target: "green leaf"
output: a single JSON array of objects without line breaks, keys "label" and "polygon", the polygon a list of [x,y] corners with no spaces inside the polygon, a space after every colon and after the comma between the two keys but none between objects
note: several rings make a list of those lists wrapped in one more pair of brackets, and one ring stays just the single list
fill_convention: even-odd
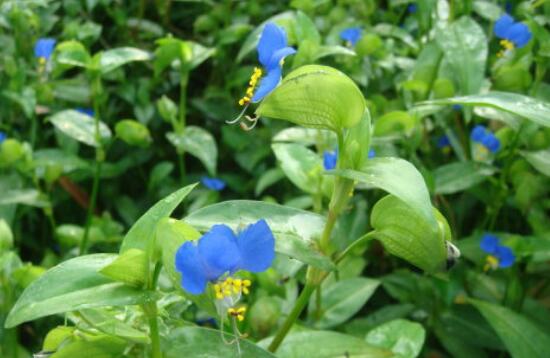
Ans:
[{"label": "green leaf", "polygon": [[326,129],[337,131],[355,126],[362,118],[366,107],[364,98],[360,90],[352,80],[341,72],[331,67],[315,65],[307,65],[299,68],[285,77],[280,85],[263,100],[256,111],[256,115],[272,118],[286,120],[304,127]]},{"label": "green leaf", "polygon": [[64,326],[58,326],[53,329],[49,331],[44,340],[43,347],[43,351],[55,351],[58,347],[60,345],[66,340],[71,338],[76,327]]},{"label": "green leaf", "polygon": [[321,36],[314,23],[308,16],[301,11],[297,11],[296,13],[294,25],[294,34],[298,43],[307,40],[312,42],[316,44],[320,44],[321,40]]},{"label": "green leaf", "polygon": [[274,168],[266,171],[258,178],[255,189],[255,195],[256,197],[260,195],[266,189],[277,182],[285,177],[285,173],[279,168]]},{"label": "green leaf", "polygon": [[396,319],[381,325],[368,332],[365,340],[370,344],[377,347],[390,349],[397,356],[407,358],[413,358],[418,356],[424,343],[425,337],[425,330],[421,324],[403,319]]},{"label": "green leaf", "polygon": [[527,318],[515,312],[508,308],[483,301],[472,299],[468,301],[476,307],[495,330],[509,351],[512,357],[517,358],[541,358],[550,356],[550,337],[541,330]]},{"label": "green leaf", "polygon": [[375,231],[370,235],[381,241],[387,251],[410,262],[414,265],[428,272],[437,272],[444,268],[447,255],[444,241],[451,238],[450,229],[445,219],[436,209],[432,209],[436,216],[438,223],[438,230],[434,231],[433,227],[418,211],[394,196],[388,195],[377,202],[372,210],[371,219],[371,224]]},{"label": "green leaf", "polygon": [[484,78],[488,50],[487,39],[483,29],[471,18],[464,16],[447,27],[440,29],[436,35],[436,40],[438,45],[444,53],[445,62],[450,66],[451,74],[455,76],[463,95],[476,94],[480,91]]},{"label": "green leaf", "polygon": [[550,150],[542,150],[534,152],[523,152],[521,153],[530,164],[537,170],[541,173],[547,176],[550,176]]},{"label": "green leaf", "polygon": [[515,93],[499,92],[494,91],[484,94],[466,96],[444,99],[421,102],[418,106],[431,105],[445,105],[460,104],[470,106],[475,106],[490,107],[520,116],[543,126],[550,127],[550,104],[531,97]]},{"label": "green leaf", "polygon": [[210,175],[214,176],[216,174],[216,170],[218,153],[216,142],[212,134],[202,128],[195,126],[187,126],[184,132],[179,134],[174,132],[167,133],[166,136],[170,143],[175,146],[179,152],[187,152],[199,159],[208,171]]},{"label": "green leaf", "polygon": [[143,50],[131,47],[121,47],[107,50],[101,54],[100,65],[101,74],[105,74],[130,62],[139,61],[148,61],[151,57],[150,53]]},{"label": "green leaf", "polygon": [[99,272],[115,281],[122,282],[134,287],[142,287],[147,279],[147,257],[145,251],[137,249],[129,249],[121,254],[117,259],[108,265],[102,268]]},{"label": "green leaf", "polygon": [[135,120],[127,119],[125,120],[118,121],[115,127],[115,132],[117,136],[125,142],[130,145],[142,147],[147,147],[151,144],[152,140],[151,135],[147,127],[141,123]]},{"label": "green leaf", "polygon": [[296,143],[308,146],[317,144],[318,141],[333,143],[336,143],[336,136],[333,132],[326,130],[313,129],[294,126],[296,127],[292,127],[286,128],[277,133],[272,139],[273,142],[289,142]]},{"label": "green leaf", "polygon": [[48,199],[46,195],[42,193],[35,189],[15,189],[4,192],[0,198],[0,206],[5,205],[20,204],[38,207],[49,207],[51,204]]},{"label": "green leaf", "polygon": [[356,319],[347,323],[344,328],[347,333],[363,337],[366,332],[377,326],[395,319],[406,317],[412,313],[416,308],[412,303],[404,303],[402,304],[387,304],[381,308],[373,312],[370,312],[368,316]]},{"label": "green leaf", "polygon": [[420,214],[426,222],[435,224],[434,216],[428,190],[422,176],[412,164],[405,160],[398,158],[387,157],[383,158],[372,158],[367,161],[360,171],[347,169],[330,171],[339,176],[354,180],[382,189],[396,196]]},{"label": "green leaf", "polygon": [[318,252],[315,246],[315,241],[320,237],[326,221],[322,216],[309,212],[280,205],[257,201],[237,200],[219,203],[205,207],[193,212],[183,219],[184,221],[201,231],[207,231],[215,224],[225,224],[229,226],[235,231],[262,219],[266,220],[276,239],[275,251],[284,254],[316,267],[326,270],[333,270],[333,264],[327,257]]},{"label": "green leaf", "polygon": [[272,148],[278,161],[283,171],[290,181],[303,191],[313,194],[320,191],[322,164],[321,158],[314,152],[302,145],[293,143],[287,144],[277,143],[279,144],[272,144]]},{"label": "green leaf", "polygon": [[120,254],[132,248],[143,250],[147,250],[149,242],[153,239],[155,228],[159,220],[170,215],[175,209],[194,188],[198,184],[191,184],[171,194],[158,202],[139,218],[136,222],[130,229],[124,238],[120,250]]},{"label": "green leaf", "polygon": [[62,167],[64,173],[69,173],[75,170],[82,169],[88,169],[89,165],[86,161],[71,153],[58,149],[50,148],[52,149],[43,149],[37,150],[33,152],[33,160],[36,166],[41,167],[46,167],[51,166],[58,165]]},{"label": "green leaf", "polygon": [[466,190],[482,182],[496,172],[496,168],[487,164],[468,161],[466,162],[457,162],[444,165],[435,169],[433,174],[435,178],[435,194],[450,194]]},{"label": "green leaf", "polygon": [[[165,358],[197,357],[197,355],[204,358],[227,357],[236,357],[275,358],[275,356],[251,342],[243,339],[239,340],[241,354],[239,355],[236,343],[228,344],[223,340],[219,330],[194,327],[182,327],[171,330],[168,336],[164,337],[163,352]],[[227,333],[223,333],[225,341],[234,341],[235,337]]]},{"label": "green leaf", "polygon": [[[329,331],[302,331],[300,332],[290,333],[285,339],[277,351],[277,357],[282,358],[302,358],[306,357],[327,358],[345,357],[376,358],[389,357],[393,356],[392,352],[388,350],[375,347],[370,345],[363,340],[350,335]],[[272,339],[267,339],[258,343],[262,347],[266,347]]]},{"label": "green leaf", "polygon": [[408,113],[403,111],[394,111],[386,114],[378,118],[375,125],[374,130],[374,136],[385,136],[389,135],[396,134],[410,135],[416,123],[416,119]]},{"label": "green leaf", "polygon": [[[59,130],[68,136],[78,141],[94,147],[99,147],[100,143],[96,139],[95,130],[95,119],[83,113],[81,113],[75,110],[63,110],[49,117],[49,121]],[[101,121],[99,121],[99,136],[103,142],[111,137],[111,131],[107,125]]]},{"label": "green leaf", "polygon": [[[379,281],[367,278],[359,277],[352,278],[341,280],[327,287],[323,286],[322,295],[322,312],[319,320],[314,323],[316,328],[323,329],[334,327],[345,322],[358,312],[372,295],[380,283]],[[311,298],[308,308],[310,316],[315,315],[316,311],[315,297]]]},{"label": "green leaf", "polygon": [[93,336],[82,339],[75,340],[65,345],[51,356],[51,358],[69,358],[80,357],[84,358],[88,357],[99,358],[114,358],[122,356],[127,345],[126,341],[120,338],[106,335],[102,335],[98,336]]},{"label": "green leaf", "polygon": [[116,318],[116,314],[121,312],[116,311],[112,311],[105,309],[84,309],[79,311],[79,315],[84,319],[82,323],[88,324],[106,334],[119,337],[136,343],[145,344],[150,344],[150,337],[145,333],[133,327],[128,323],[122,321]]},{"label": "green leaf", "polygon": [[56,62],[66,65],[81,67],[87,67],[90,63],[91,59],[90,55],[87,50],[81,42],[75,41],[65,41],[57,45],[55,51],[55,58]]},{"label": "green leaf", "polygon": [[114,254],[94,254],[74,258],[59,264],[46,272],[25,289],[10,312],[6,320],[5,327],[10,328],[24,322],[59,313],[94,307],[131,305],[140,304],[152,299],[152,293],[134,288],[111,280],[97,272],[114,261],[119,256]]}]

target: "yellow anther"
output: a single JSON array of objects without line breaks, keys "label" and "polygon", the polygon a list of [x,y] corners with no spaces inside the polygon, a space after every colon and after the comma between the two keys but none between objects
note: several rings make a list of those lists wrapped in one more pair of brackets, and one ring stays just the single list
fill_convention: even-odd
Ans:
[{"label": "yellow anther", "polygon": [[258,82],[262,75],[262,70],[259,68],[255,67],[252,75],[249,81],[249,86],[246,90],[246,95],[238,101],[239,106],[243,106],[251,102],[251,97],[252,97],[254,93],[254,91],[258,83]]},{"label": "yellow anther", "polygon": [[45,65],[47,61],[45,57],[39,57],[38,61],[40,65]]},{"label": "yellow anther", "polygon": [[237,318],[238,321],[243,321],[244,319],[244,315],[246,311],[246,307],[241,307],[236,309],[234,308],[229,308],[227,312],[230,315]]},{"label": "yellow anther", "polygon": [[500,41],[501,46],[505,48],[507,50],[513,50],[514,48],[514,43],[508,40],[504,40],[506,39]]},{"label": "yellow anther", "polygon": [[251,281],[247,279],[243,280],[242,284],[246,287],[250,287],[251,285]]},{"label": "yellow anther", "polygon": [[490,269],[494,269],[498,268],[499,262],[498,258],[494,257],[496,256],[488,255],[486,259],[486,263],[484,267],[484,271],[488,271]]}]

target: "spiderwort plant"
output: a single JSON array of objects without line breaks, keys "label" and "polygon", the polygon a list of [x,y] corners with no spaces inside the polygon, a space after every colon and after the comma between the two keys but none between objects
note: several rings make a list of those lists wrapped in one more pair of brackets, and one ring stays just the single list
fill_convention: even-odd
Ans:
[{"label": "spiderwort plant", "polygon": [[485,233],[482,238],[480,244],[481,249],[488,254],[486,257],[486,262],[484,266],[485,271],[492,269],[494,270],[498,268],[506,268],[510,267],[514,264],[515,260],[515,256],[511,248],[500,244],[500,238],[494,235],[487,233]]},{"label": "spiderwort plant", "polygon": [[340,32],[340,38],[345,41],[350,47],[354,47],[357,42],[361,37],[362,36],[362,32],[361,28],[357,27],[349,27],[351,28],[347,28]]},{"label": "spiderwort plant", "polygon": [[479,160],[487,160],[489,153],[494,154],[499,151],[500,147],[500,142],[498,138],[489,130],[485,127],[481,125],[477,125],[472,129],[470,137],[474,145],[472,149],[474,159]]},{"label": "spiderwort plant", "polygon": [[[288,56],[297,53],[295,49],[288,46],[286,33],[282,27],[270,22],[266,24],[261,34],[257,47],[259,61],[263,68],[255,67],[245,94],[238,102],[239,106],[244,106],[244,108],[238,117],[234,120],[226,123],[232,124],[238,122],[244,115],[250,103],[258,103],[276,88],[280,82],[282,77],[282,67],[284,63],[284,59]],[[242,127],[248,130],[252,129],[257,123],[258,118],[251,118],[245,117],[252,122],[252,126],[248,127],[243,122]]]},{"label": "spiderwort plant", "polygon": [[508,14],[503,14],[496,22],[494,26],[494,33],[497,38],[501,39],[500,44],[503,49],[497,53],[497,57],[502,57],[506,51],[510,51],[516,48],[522,48],[529,42],[532,36],[528,26],[525,24],[520,22],[516,22],[513,17]]}]

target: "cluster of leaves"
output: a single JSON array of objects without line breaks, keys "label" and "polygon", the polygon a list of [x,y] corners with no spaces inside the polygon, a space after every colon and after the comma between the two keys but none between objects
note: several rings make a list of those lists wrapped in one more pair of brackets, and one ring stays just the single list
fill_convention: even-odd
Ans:
[{"label": "cluster of leaves", "polygon": [[[509,354],[513,357],[550,357],[549,269],[550,255],[550,80],[548,76],[550,3],[544,1],[350,0],[293,0],[288,4],[264,1],[137,1],[122,7],[118,0],[4,1],[0,6],[1,43],[0,71],[0,357],[27,357],[39,351],[56,358],[84,354],[100,357],[184,356],[243,357],[429,356],[478,357]],[[248,339],[221,332],[232,329],[217,313],[211,291],[195,296],[184,291],[173,260],[179,247],[220,223],[237,230],[264,218],[275,236],[276,258],[270,270],[257,274],[242,273],[253,282],[246,317],[239,327]],[[238,104],[254,67],[257,41],[267,22],[283,27],[296,53],[285,60],[282,83],[258,105],[252,105],[260,123],[250,132],[243,117],[241,126],[225,124],[240,115]],[[506,11],[528,28],[529,40],[502,50],[493,26]],[[57,40],[50,58],[35,57],[34,44],[44,36]],[[322,159],[328,153],[337,157],[329,168]],[[452,269],[457,255],[451,239],[463,254]],[[287,322],[296,323],[290,333],[283,331]]]}]

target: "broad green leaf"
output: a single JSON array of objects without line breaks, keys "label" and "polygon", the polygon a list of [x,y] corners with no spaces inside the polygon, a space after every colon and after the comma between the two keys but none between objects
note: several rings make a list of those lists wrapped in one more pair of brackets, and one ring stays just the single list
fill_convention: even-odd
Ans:
[{"label": "broad green leaf", "polygon": [[274,142],[289,142],[296,143],[308,146],[317,144],[319,142],[323,142],[336,143],[336,136],[333,132],[326,130],[314,129],[299,127],[290,127],[282,130],[275,135],[272,140]]},{"label": "broad green leaf", "polygon": [[86,49],[83,44],[77,41],[72,40],[63,42],[57,45],[55,51],[55,58],[56,62],[66,65],[81,67],[87,67],[89,64],[91,59],[90,55]]},{"label": "broad green leaf", "polygon": [[362,337],[364,337],[365,333],[377,326],[395,319],[404,318],[411,314],[416,309],[414,305],[410,303],[405,303],[403,304],[388,304],[381,308],[371,313],[366,317],[355,319],[347,323],[344,328],[347,333]]},{"label": "broad green leaf", "polygon": [[182,327],[171,330],[168,336],[165,337],[162,345],[164,357],[169,358],[196,357],[206,358],[227,357],[275,358],[275,356],[251,342],[244,339],[239,340],[241,355],[238,354],[238,348],[236,343],[230,344],[225,343],[236,340],[234,336],[227,333],[223,334],[223,341],[219,330],[194,327]]},{"label": "broad green leaf", "polygon": [[42,193],[35,189],[15,189],[6,191],[0,196],[0,206],[16,204],[20,204],[38,207],[47,207],[51,205],[46,195]]},{"label": "broad green leaf", "polygon": [[[63,110],[49,117],[49,121],[59,130],[70,137],[78,141],[97,148],[100,144],[97,140],[96,136],[95,119],[83,113],[81,113],[75,110]],[[101,141],[108,140],[111,136],[111,131],[107,125],[101,121],[99,121],[99,137]]]},{"label": "broad green leaf", "polygon": [[[321,303],[322,302],[321,316],[314,324],[316,328],[323,329],[334,327],[345,322],[358,312],[372,295],[374,293],[380,282],[372,279],[359,277],[352,278],[341,280],[327,287],[323,286]],[[312,298],[308,307],[310,317],[315,317],[317,308],[315,302],[315,297]]]},{"label": "broad green leaf", "polygon": [[337,132],[354,126],[362,119],[366,106],[362,93],[354,82],[343,73],[331,67],[315,65],[307,65],[297,69],[285,77],[280,85],[263,100],[256,111],[256,115],[285,120],[309,128],[329,129]]},{"label": "broad green leaf", "polygon": [[[336,332],[328,331],[302,331],[288,334],[287,336],[277,351],[277,357],[282,358],[303,358],[307,357],[324,358],[348,357],[373,358],[394,357],[393,353],[388,350],[372,346],[360,338]],[[266,339],[258,343],[262,347],[267,347],[272,339]]]},{"label": "broad green leaf", "polygon": [[112,279],[112,280],[122,282],[134,287],[142,287],[147,279],[147,257],[145,251],[137,249],[129,249],[118,256],[113,262],[99,270],[100,273]]},{"label": "broad green leaf", "polygon": [[397,319],[380,325],[367,333],[366,340],[369,344],[377,347],[389,349],[399,357],[408,358],[413,358],[418,356],[424,343],[426,333],[422,325],[418,323],[409,321],[404,319]]},{"label": "broad green leaf", "polygon": [[50,315],[87,308],[106,306],[119,306],[140,304],[152,299],[152,293],[134,288],[112,280],[97,272],[114,261],[119,256],[114,254],[94,254],[74,258],[64,262],[50,269],[25,289],[10,312],[5,323],[6,328],[13,327],[21,323]]},{"label": "broad green leaf", "polygon": [[478,23],[468,17],[464,16],[447,27],[439,30],[436,35],[437,44],[444,53],[445,62],[450,66],[452,73],[456,78],[463,95],[476,94],[480,91],[484,78],[488,50],[487,39],[485,33]]},{"label": "broad green leaf", "polygon": [[419,211],[408,205],[397,197],[389,195],[376,202],[371,215],[371,225],[375,230],[371,236],[381,241],[387,251],[392,254],[408,261],[414,265],[428,272],[437,272],[444,268],[447,256],[445,242],[451,238],[450,229],[444,217],[434,208],[432,209],[437,219],[438,225],[436,231]]},{"label": "broad green leaf", "polygon": [[529,163],[536,169],[541,173],[547,176],[550,176],[550,150],[546,149],[548,150],[544,150],[533,152],[522,152],[522,154]]},{"label": "broad green leaf", "polygon": [[431,105],[445,105],[460,104],[470,106],[490,107],[517,115],[532,121],[543,126],[550,127],[550,104],[537,99],[520,94],[494,91],[484,94],[466,96],[421,102],[418,106]]},{"label": "broad green leaf", "polygon": [[313,194],[320,191],[322,166],[322,160],[318,155],[303,145],[291,143],[289,144],[278,143],[272,144],[272,148],[278,161],[283,171],[290,181],[303,191]]},{"label": "broad green leaf", "polygon": [[495,173],[497,169],[490,165],[483,163],[479,163],[469,161],[465,162],[458,162],[447,164],[437,168],[433,173],[435,180],[435,194],[450,194],[466,190],[482,182]]},{"label": "broad green leaf", "polygon": [[218,153],[216,142],[212,134],[202,128],[195,126],[187,126],[184,132],[179,134],[174,132],[170,132],[166,134],[168,140],[181,152],[187,152],[199,159],[208,171],[210,175],[214,176],[216,174],[216,170]]},{"label": "broad green leaf", "polygon": [[130,145],[141,147],[147,147],[151,144],[152,140],[151,135],[148,128],[144,125],[136,120],[127,119],[120,121],[116,123],[115,130],[116,136],[125,142]]},{"label": "broad green leaf", "polygon": [[540,329],[526,317],[505,307],[482,301],[473,299],[468,301],[476,307],[495,330],[509,351],[512,357],[517,358],[541,358],[550,356],[550,337]]},{"label": "broad green leaf", "polygon": [[83,318],[86,325],[90,325],[95,328],[106,334],[119,337],[134,342],[144,344],[150,344],[150,337],[144,332],[135,328],[128,323],[122,321],[116,318],[116,314],[120,311],[110,311],[106,309],[84,309],[79,311],[79,315]]},{"label": "broad green leaf", "polygon": [[124,238],[120,250],[120,254],[132,248],[143,250],[147,250],[151,240],[153,239],[155,228],[160,219],[170,216],[175,209],[194,188],[197,184],[191,184],[171,194],[158,202],[145,213],[138,220],[130,229]]},{"label": "broad green leaf", "polygon": [[99,358],[114,358],[122,356],[127,345],[126,341],[117,337],[105,335],[101,335],[97,336],[91,336],[84,339],[76,339],[65,345],[51,356],[51,358],[70,358],[79,357],[84,358],[88,357]]},{"label": "broad green leaf", "polygon": [[303,262],[325,270],[333,270],[333,264],[327,257],[318,252],[315,246],[315,241],[320,237],[326,221],[322,216],[309,212],[280,205],[257,201],[237,200],[219,203],[202,208],[188,215],[183,220],[197,229],[204,232],[210,229],[214,224],[225,224],[231,227],[234,231],[243,229],[248,225],[262,219],[266,220],[276,239],[275,251],[290,256]]},{"label": "broad green leaf", "polygon": [[384,136],[388,135],[397,134],[409,135],[413,129],[416,123],[416,119],[408,113],[403,111],[394,111],[386,114],[377,119],[375,123],[374,130],[374,136]]},{"label": "broad green leaf", "polygon": [[426,222],[435,224],[434,216],[429,194],[423,178],[416,168],[410,163],[402,159],[390,157],[384,158],[372,158],[366,161],[366,163],[360,170],[336,170],[332,172],[339,176],[354,180],[382,189],[396,196],[420,214]]},{"label": "broad green leaf", "polygon": [[113,70],[130,62],[139,61],[148,61],[151,57],[150,53],[143,50],[131,47],[122,47],[106,50],[101,54],[100,65],[101,74],[105,74]]}]

